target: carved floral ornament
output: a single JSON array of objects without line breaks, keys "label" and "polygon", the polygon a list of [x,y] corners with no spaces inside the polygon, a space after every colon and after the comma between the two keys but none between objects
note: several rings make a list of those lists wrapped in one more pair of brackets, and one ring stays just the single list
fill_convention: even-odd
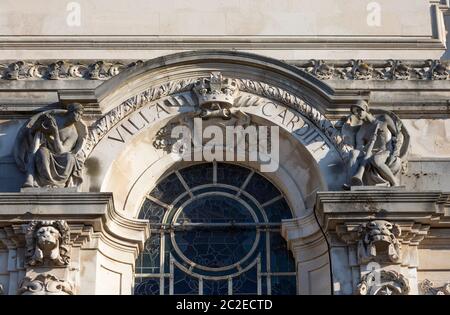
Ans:
[{"label": "carved floral ornament", "polygon": [[107,80],[117,75],[125,69],[142,63],[142,61],[133,62],[126,65],[122,62],[118,61],[98,61],[90,63],[75,61],[69,61],[60,60],[52,62],[18,61],[7,64],[0,64],[0,78],[4,80],[49,80],[76,79],[99,80]]},{"label": "carved floral ornament", "polygon": [[435,286],[433,282],[427,279],[425,279],[420,285],[420,289],[423,294],[426,295],[450,295],[450,282],[445,284],[445,285],[439,287]]},{"label": "carved floral ornament", "polygon": [[[450,80],[449,66],[438,60],[412,61],[390,60],[375,62],[360,60],[355,60],[334,62],[319,60],[312,60],[305,62],[296,62],[295,66],[313,75],[322,80],[436,80]],[[45,62],[21,60],[0,65],[0,79],[7,80],[69,80],[73,79],[104,80],[110,79],[126,69],[144,63],[140,60],[129,63],[121,61],[111,61],[101,60],[94,62],[60,60],[51,62]]]},{"label": "carved floral ornament", "polygon": [[351,60],[345,63],[339,62],[334,63],[321,60],[312,60],[309,62],[296,64],[297,67],[317,77],[322,80],[410,80],[447,80],[450,78],[449,65],[438,60],[428,60],[419,63],[415,62],[408,62],[397,60],[388,60],[384,62],[372,63],[368,61],[358,60]]},{"label": "carved floral ornament", "polygon": [[18,290],[19,295],[74,295],[74,288],[73,284],[67,281],[61,280],[55,276],[51,274],[46,273],[44,274],[39,274],[34,278],[26,277],[21,281],[20,286]]},{"label": "carved floral ornament", "polygon": [[28,266],[65,266],[69,264],[70,260],[70,234],[69,227],[64,220],[60,220],[52,221],[49,220],[45,221],[31,221],[26,228],[26,232],[25,236],[26,240],[26,246],[25,261]]}]

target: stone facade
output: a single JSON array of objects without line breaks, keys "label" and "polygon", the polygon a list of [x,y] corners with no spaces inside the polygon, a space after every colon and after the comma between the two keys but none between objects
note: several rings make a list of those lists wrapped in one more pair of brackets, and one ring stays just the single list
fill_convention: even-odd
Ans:
[{"label": "stone facade", "polygon": [[[176,294],[172,270],[187,268],[171,257],[167,265],[162,257],[168,251],[151,244],[152,237],[172,236],[193,222],[179,223],[180,210],[170,219],[176,204],[163,199],[175,186],[157,196],[151,194],[170,173],[182,180],[181,170],[206,160],[186,161],[176,157],[192,143],[171,138],[172,130],[181,127],[195,134],[195,118],[218,131],[231,127],[278,127],[278,168],[261,176],[282,194],[264,203],[246,196],[246,185],[264,164],[263,159],[234,161],[229,163],[252,171],[234,199],[264,210],[281,199],[292,213],[289,217],[259,219],[252,209],[258,241],[266,233],[267,249],[272,249],[270,233],[279,233],[294,264],[293,271],[279,271],[277,263],[255,258],[259,294],[276,293],[276,280],[293,275],[296,294],[377,295],[448,295],[450,279],[450,72],[446,39],[450,13],[448,0],[394,1],[346,1],[345,6],[333,0],[305,1],[279,1],[273,11],[258,1],[229,1],[227,5],[206,1],[172,2],[150,7],[146,1],[136,1],[142,10],[130,12],[120,1],[77,1],[74,7],[61,7],[60,1],[48,0],[49,7],[19,3],[0,4],[0,31],[0,83],[0,294],[19,295],[133,294],[145,267],[136,261],[159,261],[170,270],[171,277],[158,270],[156,293]],[[144,199],[169,210],[160,223],[142,215]],[[95,17],[94,2],[99,6],[116,4],[116,10],[105,11],[103,23],[93,24]],[[196,291],[206,294],[210,283],[221,279],[202,275]],[[214,159],[211,185],[224,190],[232,185],[216,185],[220,167]],[[248,222],[223,221],[219,216],[213,223],[250,227]],[[80,9],[81,24],[71,28],[68,19]],[[181,183],[195,201],[195,192],[184,179]],[[230,275],[227,286],[228,294],[237,290]],[[225,155],[229,148],[217,145],[216,151]],[[155,248],[157,256],[140,259]],[[16,25],[32,13],[33,20]],[[184,251],[174,245],[174,254]]]}]

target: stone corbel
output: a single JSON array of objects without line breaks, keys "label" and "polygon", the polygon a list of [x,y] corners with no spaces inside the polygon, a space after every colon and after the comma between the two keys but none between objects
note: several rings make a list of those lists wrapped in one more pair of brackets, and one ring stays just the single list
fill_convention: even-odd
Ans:
[{"label": "stone corbel", "polygon": [[[84,193],[74,194],[61,192],[57,193],[38,193],[0,194],[0,240],[10,251],[9,268],[10,278],[5,284],[9,294],[130,294],[134,277],[134,263],[149,234],[148,222],[123,217],[114,208],[111,193]],[[111,273],[119,276],[109,279],[106,286],[101,283]],[[56,246],[51,240],[53,235],[65,235],[58,238],[59,242]]]},{"label": "stone corbel", "polygon": [[396,222],[385,220],[370,220],[367,222],[349,222],[336,225],[336,232],[339,238],[352,247],[357,256],[355,260],[359,266],[372,262],[376,262],[384,265],[401,264],[402,266],[417,267],[417,247],[420,242],[426,235],[430,227],[429,225],[410,222]]}]

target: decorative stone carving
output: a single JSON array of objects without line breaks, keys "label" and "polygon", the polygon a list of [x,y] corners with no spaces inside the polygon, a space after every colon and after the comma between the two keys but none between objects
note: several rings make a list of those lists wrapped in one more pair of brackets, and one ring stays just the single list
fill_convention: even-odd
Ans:
[{"label": "decorative stone carving", "polygon": [[23,187],[76,187],[80,185],[82,181],[81,168],[82,170],[82,162],[77,156],[78,152],[82,149],[87,132],[87,127],[81,120],[83,112],[83,108],[81,104],[75,103],[68,105],[67,110],[51,110],[42,112],[33,116],[20,130],[17,136],[14,148],[14,157],[17,165],[22,172],[26,173],[26,180]]},{"label": "decorative stone carving", "polygon": [[185,153],[186,147],[192,143],[183,143],[184,139],[177,139],[172,137],[171,134],[174,127],[182,125],[188,127],[190,131],[192,128],[191,123],[190,125],[189,117],[185,117],[185,119],[180,119],[176,121],[170,122],[162,128],[157,132],[153,141],[153,146],[157,149],[165,151],[167,153],[173,152],[176,153]]},{"label": "decorative stone carving", "polygon": [[[368,62],[361,60],[352,60],[348,62],[333,62],[332,65],[322,61],[313,60],[307,63],[296,63],[297,67],[313,75],[322,80],[338,79],[349,80],[449,80],[449,70],[447,64],[442,64],[439,60],[411,61],[390,60],[377,62]],[[316,65],[320,65],[320,69],[333,69],[333,71],[326,72],[327,76],[321,71],[314,70]]]},{"label": "decorative stone carving", "polygon": [[401,234],[401,230],[399,225],[390,223],[390,222],[382,220],[375,220],[361,225],[360,224],[359,231],[360,239],[357,246],[358,258],[360,263],[366,263],[377,258],[383,258],[379,257],[384,253],[386,253],[389,260],[395,263],[399,262],[401,258],[401,242],[397,239]]},{"label": "decorative stone carving", "polygon": [[237,108],[234,107],[234,100],[239,91],[236,80],[229,78],[224,78],[220,72],[212,72],[209,78],[201,78],[194,84],[193,91],[197,97],[200,110],[199,116],[204,120],[212,118],[219,118],[227,120],[231,119],[233,117],[240,118],[245,117],[245,120],[249,120],[244,124],[249,124],[250,117],[242,112]]},{"label": "decorative stone carving", "polygon": [[310,73],[318,78],[322,80],[327,80],[332,78],[335,71],[333,65],[329,65],[327,64],[322,60],[311,60],[310,62],[310,66],[309,66],[304,70],[309,73]]},{"label": "decorative stone carving", "polygon": [[68,265],[70,261],[70,241],[69,228],[67,224],[64,220],[58,220],[56,221],[34,221],[30,222],[26,229],[26,255],[25,253],[26,264],[30,266],[61,266]]},{"label": "decorative stone carving", "polygon": [[109,62],[105,61],[97,61],[93,63],[87,63],[74,61],[74,62],[58,60],[53,62],[43,62],[21,61],[0,65],[0,78],[10,80],[26,80],[24,79],[35,80],[39,79],[48,80],[73,79],[106,80],[118,74],[124,69],[130,67],[135,66],[139,61],[131,63],[127,66],[118,61]]},{"label": "decorative stone carving", "polygon": [[356,295],[408,295],[410,289],[408,281],[403,275],[398,273],[394,271],[388,271],[382,270],[381,272],[377,271],[373,271],[363,276],[360,283],[358,285],[356,291]]},{"label": "decorative stone carving", "polygon": [[427,279],[425,279],[420,285],[420,289],[423,294],[426,295],[450,295],[450,283],[446,283],[446,284],[440,287],[434,287],[434,286],[433,282]]},{"label": "decorative stone carving", "polygon": [[399,182],[398,177],[402,169],[406,168],[404,159],[407,153],[409,144],[409,135],[400,120],[395,114],[385,111],[378,115],[372,114],[369,110],[368,102],[361,101],[351,107],[352,114],[335,126],[342,129],[342,133],[345,144],[350,146],[351,150],[349,158],[349,167],[351,171],[351,179],[349,184],[344,187],[365,185],[388,186],[398,186]]},{"label": "decorative stone carving", "polygon": [[430,74],[431,72],[431,79],[436,80],[445,80],[449,79],[449,68],[447,64],[443,64],[438,60],[431,61],[433,60],[428,61],[431,67]]},{"label": "decorative stone carving", "polygon": [[74,286],[70,282],[61,280],[55,276],[50,274],[39,274],[33,279],[25,277],[20,284],[20,288],[18,290],[18,295],[74,295]]},{"label": "decorative stone carving", "polygon": [[353,79],[360,80],[368,80],[372,78],[374,74],[374,70],[372,66],[369,64],[361,60],[357,60],[355,61],[353,60],[350,62],[352,66],[351,73]]},{"label": "decorative stone carving", "polygon": [[[95,146],[116,124],[135,111],[149,103],[170,95],[191,91],[199,79],[184,79],[182,80],[176,80],[154,87],[148,89],[126,100],[99,119],[89,129],[89,133],[82,151],[79,155],[80,160],[84,161],[90,154]],[[336,148],[339,154],[346,155],[348,152],[348,147],[343,145],[340,131],[334,127],[333,123],[322,114],[315,108],[299,97],[277,87],[265,83],[252,80],[236,78],[237,87],[239,91],[263,97],[280,102],[282,104],[293,108],[310,120],[328,139]],[[242,122],[246,119],[245,115],[240,117],[242,111],[238,108],[234,108],[234,113]],[[259,104],[256,102],[250,102],[254,106]]]},{"label": "decorative stone carving", "polygon": [[[375,62],[371,62],[360,60],[338,61],[331,63],[321,60],[311,60],[303,62],[297,62],[295,66],[313,75],[322,80],[340,79],[347,80],[449,80],[449,70],[447,65],[438,60],[414,61],[408,61],[390,60]],[[125,64],[120,61],[106,61],[100,60],[92,63],[88,63],[81,61],[56,61],[52,62],[44,61],[40,62],[28,61],[18,61],[6,64],[0,64],[0,79],[9,80],[53,80],[66,79],[107,80],[115,76],[127,68],[133,67],[144,62],[140,60]]]}]

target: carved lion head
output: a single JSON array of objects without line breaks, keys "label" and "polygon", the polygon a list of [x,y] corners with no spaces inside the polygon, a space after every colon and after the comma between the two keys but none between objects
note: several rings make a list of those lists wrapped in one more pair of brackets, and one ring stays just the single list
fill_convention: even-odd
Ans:
[{"label": "carved lion head", "polygon": [[45,264],[52,265],[68,265],[70,257],[68,253],[69,239],[69,229],[67,223],[61,219],[57,221],[33,221],[28,225],[26,234],[27,252],[26,254],[27,264],[32,266]]}]

